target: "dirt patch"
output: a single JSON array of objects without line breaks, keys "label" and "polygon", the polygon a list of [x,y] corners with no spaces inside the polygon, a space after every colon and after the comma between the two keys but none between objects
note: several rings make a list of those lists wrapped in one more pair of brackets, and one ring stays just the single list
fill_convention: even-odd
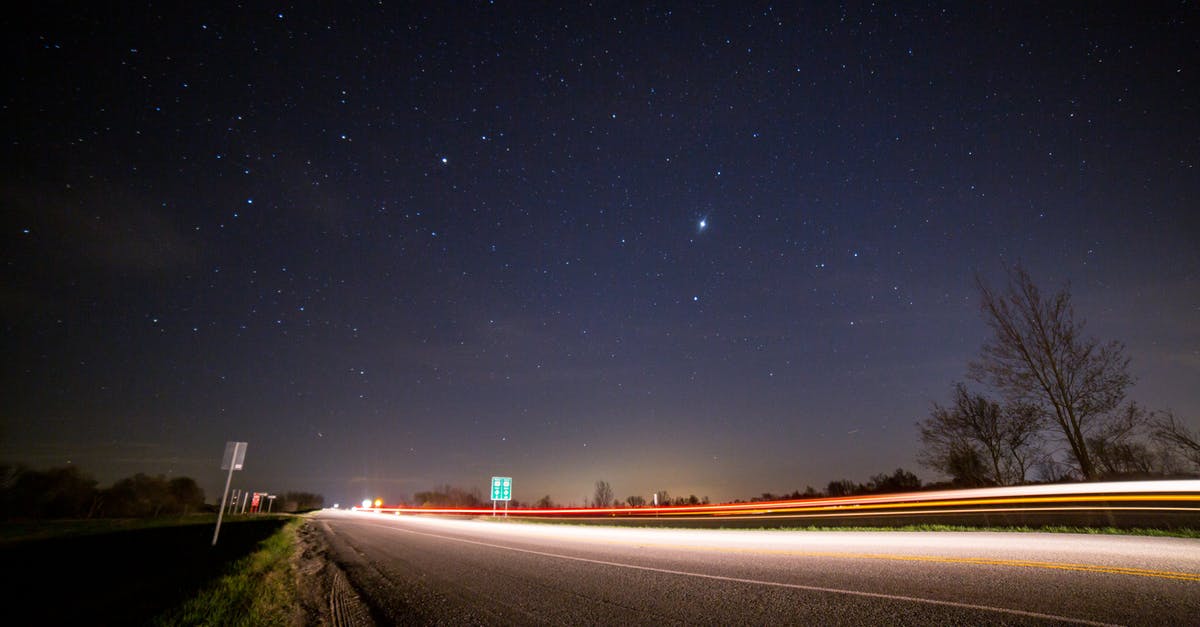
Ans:
[{"label": "dirt patch", "polygon": [[296,617],[298,624],[343,627],[362,627],[374,625],[370,612],[357,593],[349,584],[343,572],[330,558],[326,534],[330,532],[322,521],[309,520],[297,533],[298,548],[295,560],[295,571],[297,575],[297,593],[301,615]]}]

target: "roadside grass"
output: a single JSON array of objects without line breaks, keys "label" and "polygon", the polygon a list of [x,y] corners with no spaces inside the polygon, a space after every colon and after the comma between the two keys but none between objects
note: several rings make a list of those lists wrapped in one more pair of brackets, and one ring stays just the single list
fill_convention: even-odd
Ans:
[{"label": "roadside grass", "polygon": [[185,625],[287,625],[296,623],[297,593],[292,558],[296,550],[298,529],[305,521],[297,516],[260,543],[256,551],[232,564],[226,573],[177,608],[156,618],[152,624],[166,626]]}]

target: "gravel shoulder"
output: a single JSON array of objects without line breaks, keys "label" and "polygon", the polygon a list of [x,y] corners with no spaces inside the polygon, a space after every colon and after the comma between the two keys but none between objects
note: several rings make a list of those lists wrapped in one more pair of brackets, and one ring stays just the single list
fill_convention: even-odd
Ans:
[{"label": "gravel shoulder", "polygon": [[323,521],[309,520],[297,533],[298,547],[295,559],[296,585],[299,607],[298,624],[340,627],[366,627],[376,624],[368,607],[348,582],[345,573],[331,556],[330,539],[333,533]]}]

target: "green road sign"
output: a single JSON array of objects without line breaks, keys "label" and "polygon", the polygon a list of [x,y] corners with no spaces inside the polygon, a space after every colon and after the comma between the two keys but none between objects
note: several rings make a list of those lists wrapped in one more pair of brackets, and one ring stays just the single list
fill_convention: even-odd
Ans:
[{"label": "green road sign", "polygon": [[512,490],[512,477],[492,477],[491,486],[491,501],[510,501]]}]

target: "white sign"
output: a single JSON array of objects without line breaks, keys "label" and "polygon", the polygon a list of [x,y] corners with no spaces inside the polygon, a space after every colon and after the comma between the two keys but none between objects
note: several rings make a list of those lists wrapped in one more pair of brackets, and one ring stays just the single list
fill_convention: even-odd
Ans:
[{"label": "white sign", "polygon": [[247,442],[227,442],[221,467],[221,470],[242,470],[247,447]]}]

